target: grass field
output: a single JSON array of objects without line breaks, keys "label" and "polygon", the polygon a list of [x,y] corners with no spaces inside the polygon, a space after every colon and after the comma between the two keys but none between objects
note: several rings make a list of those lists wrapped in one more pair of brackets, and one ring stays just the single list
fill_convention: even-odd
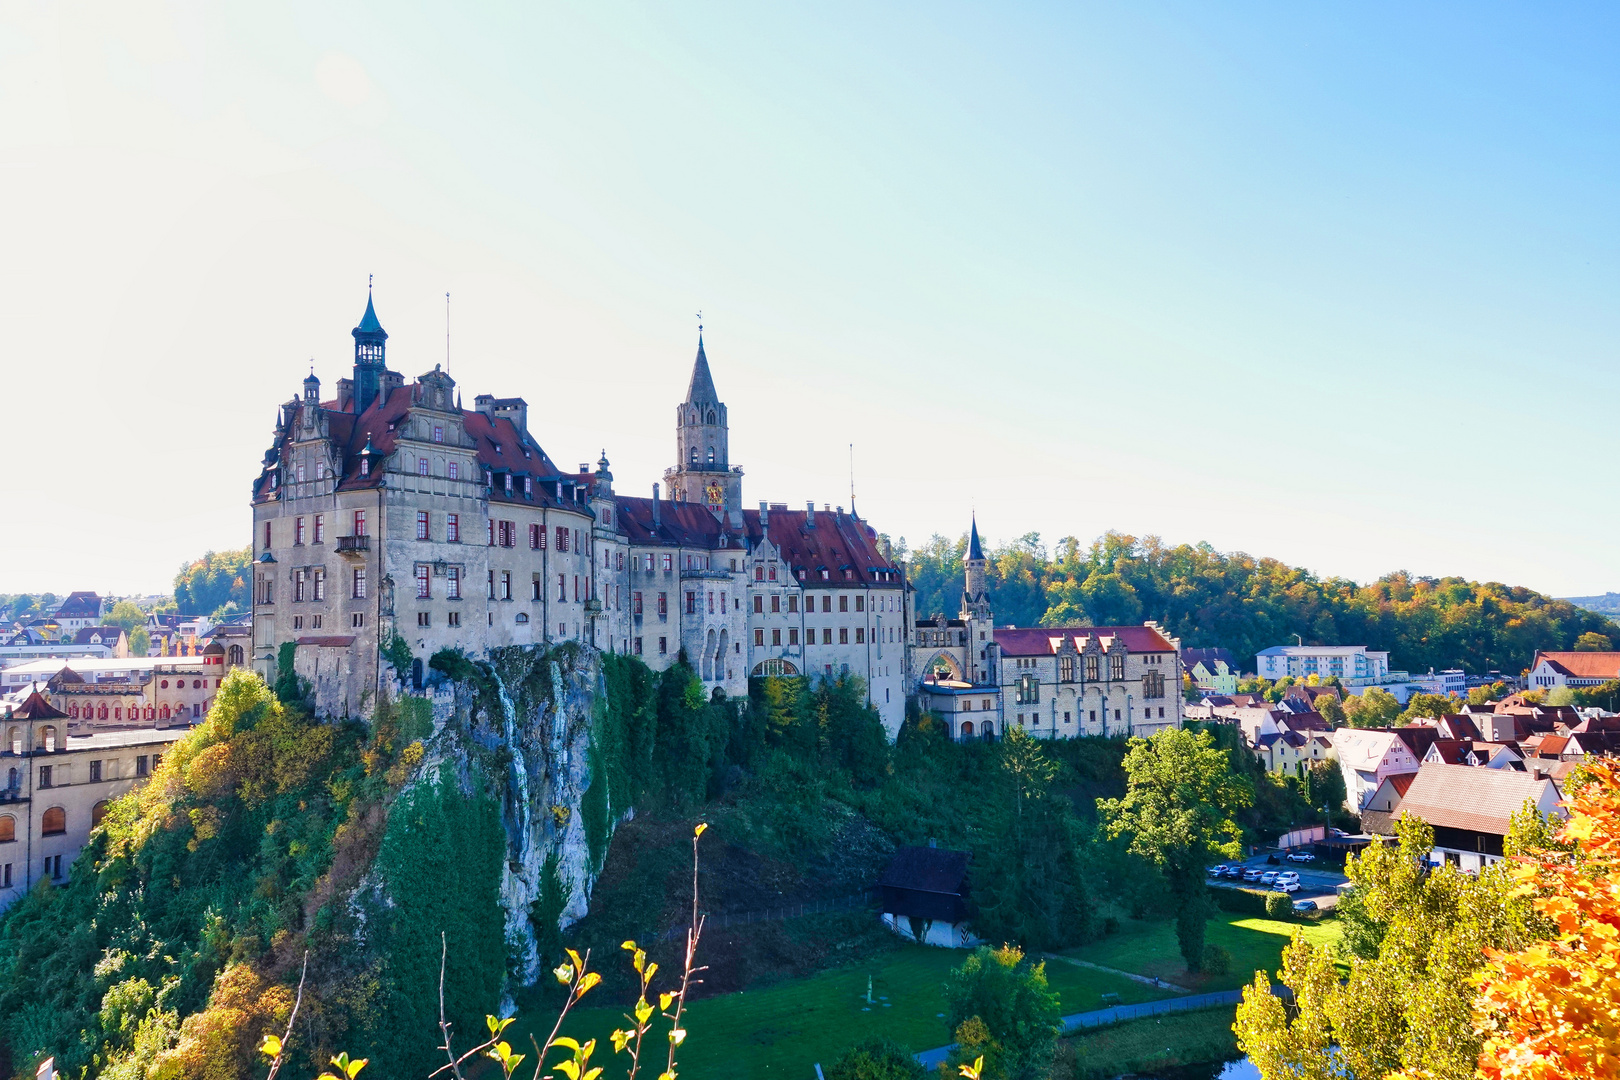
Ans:
[{"label": "grass field", "polygon": [[[840,969],[760,989],[699,1000],[688,1009],[688,1038],[680,1058],[682,1075],[738,1079],[786,1077],[811,1080],[815,1061],[830,1064],[848,1046],[870,1035],[885,1034],[920,1051],[952,1041],[944,1017],[943,983],[949,971],[960,964],[967,953],[907,944],[881,954],[865,965]],[[1134,1003],[1173,995],[1127,979],[1058,962],[1049,962],[1046,972],[1066,1014],[1102,1007],[1101,994],[1118,993],[1121,1002]],[[596,1008],[572,1014],[564,1034],[598,1040],[599,1054],[611,1054],[609,1031],[625,1025],[620,1009]],[[508,1033],[515,1049],[528,1049],[530,1030],[543,1040],[554,1017],[522,1016]],[[659,1055],[659,1067],[647,1075],[658,1076],[668,1046],[661,1031],[652,1052]],[[870,975],[874,1004],[865,1000]]]},{"label": "grass field", "polygon": [[1236,1008],[1230,1006],[1194,1012],[1177,1013],[1131,1021],[1067,1040],[1060,1054],[1059,1075],[1066,1075],[1061,1059],[1073,1060],[1075,1074],[1090,1077],[1111,1077],[1181,1065],[1229,1060],[1238,1056],[1235,1033],[1231,1030]]},{"label": "grass field", "polygon": [[1225,947],[1232,955],[1232,969],[1226,976],[1188,974],[1179,952],[1173,923],[1126,920],[1118,932],[1103,940],[1065,951],[1066,955],[1142,975],[1155,976],[1197,992],[1238,988],[1253,981],[1255,970],[1277,971],[1282,951],[1296,931],[1314,944],[1329,944],[1341,935],[1340,925],[1332,917],[1316,922],[1295,922],[1223,913],[1207,923],[1206,942]]}]

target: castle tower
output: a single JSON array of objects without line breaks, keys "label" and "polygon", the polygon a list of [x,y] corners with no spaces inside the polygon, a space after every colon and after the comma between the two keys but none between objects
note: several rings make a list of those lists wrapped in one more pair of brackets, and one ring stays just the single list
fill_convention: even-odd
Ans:
[{"label": "castle tower", "polygon": [[962,618],[972,617],[987,622],[992,618],[987,589],[987,562],[982,551],[979,535],[976,529],[976,513],[972,521],[968,549],[964,560],[965,574],[965,589],[962,602]]},{"label": "castle tower", "polygon": [[366,411],[380,394],[385,370],[385,343],[388,336],[376,316],[369,287],[367,307],[360,323],[352,332],[355,342],[354,383],[355,405],[354,411],[357,415]]},{"label": "castle tower", "polygon": [[741,509],[741,471],[729,466],[727,407],[718,398],[706,356],[700,327],[698,347],[686,400],[677,407],[677,464],[664,474],[672,500],[704,503],[717,511]]}]

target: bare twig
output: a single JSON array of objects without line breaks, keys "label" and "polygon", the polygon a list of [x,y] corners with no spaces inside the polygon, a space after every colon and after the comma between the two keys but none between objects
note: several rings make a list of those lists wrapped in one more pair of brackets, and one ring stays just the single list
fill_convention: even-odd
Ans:
[{"label": "bare twig", "polygon": [[299,1011],[307,973],[308,949],[304,954],[299,982],[293,1007],[283,1036],[278,1045],[278,1050],[273,1059],[266,1080],[274,1080],[282,1066],[292,1031]]},{"label": "bare twig", "polygon": [[[576,966],[566,1000],[543,1047],[536,1044],[537,1057],[534,1077],[538,1080],[544,1067],[544,1056],[553,1046],[558,1036],[564,1020],[572,1007],[587,990],[599,980],[593,980],[581,990],[581,985],[584,984],[591,951],[587,949],[583,957]],[[536,1042],[531,1032],[531,1043]]]},{"label": "bare twig", "polygon": [[676,1050],[685,1037],[680,1025],[688,992],[693,985],[701,984],[701,980],[693,981],[693,976],[704,971],[706,967],[694,967],[694,959],[705,921],[698,913],[698,841],[707,826],[701,823],[695,830],[692,842],[693,860],[692,887],[692,921],[688,931],[683,972],[680,989],[675,996],[675,1012],[663,1014],[672,1021],[672,1026],[666,1075],[675,1075]]},{"label": "bare twig", "polygon": [[446,1017],[444,1002],[444,986],[447,955],[447,939],[444,931],[441,931],[441,963],[438,992],[439,1004],[439,1025],[443,1040],[441,1049],[445,1051],[450,1063],[435,1071],[431,1076],[436,1076],[448,1068],[456,1080],[462,1080],[462,1075],[459,1068],[460,1062],[455,1055],[451,1047],[451,1037],[450,1026]]}]

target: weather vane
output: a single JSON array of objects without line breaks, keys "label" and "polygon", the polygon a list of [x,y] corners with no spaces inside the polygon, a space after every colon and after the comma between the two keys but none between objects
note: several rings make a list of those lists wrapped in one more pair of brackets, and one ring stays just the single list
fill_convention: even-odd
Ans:
[{"label": "weather vane", "polygon": [[699,321],[698,328],[701,334],[703,329],[703,325],[702,320],[703,318],[701,310],[695,314]]}]

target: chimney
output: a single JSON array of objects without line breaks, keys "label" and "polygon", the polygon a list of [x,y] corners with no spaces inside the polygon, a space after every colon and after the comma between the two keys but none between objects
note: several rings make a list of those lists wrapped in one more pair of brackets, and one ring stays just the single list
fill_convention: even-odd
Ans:
[{"label": "chimney", "polygon": [[652,499],[651,504],[653,525],[655,529],[661,527],[660,496],[660,485],[656,482],[652,484]]},{"label": "chimney", "polygon": [[807,527],[811,528],[815,528],[815,513],[813,499],[807,502]]},{"label": "chimney", "polygon": [[759,504],[759,519],[762,532],[768,528],[768,502],[762,499]]}]

